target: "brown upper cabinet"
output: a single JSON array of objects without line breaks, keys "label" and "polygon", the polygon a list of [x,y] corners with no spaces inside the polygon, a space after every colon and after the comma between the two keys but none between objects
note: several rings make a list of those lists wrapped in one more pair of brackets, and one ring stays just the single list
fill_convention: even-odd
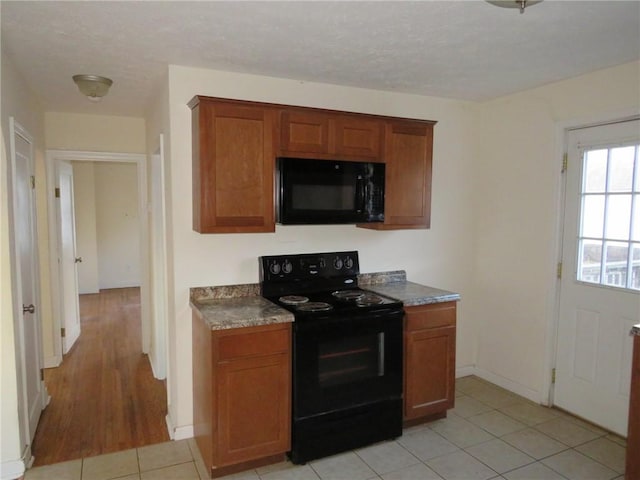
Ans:
[{"label": "brown upper cabinet", "polygon": [[273,191],[275,160],[275,137],[277,117],[277,110],[264,105],[247,102],[226,101],[204,97],[196,97],[188,104],[192,108],[193,188],[193,229],[202,233],[275,232]]},{"label": "brown upper cabinet", "polygon": [[343,114],[319,110],[291,108],[282,111],[281,119],[280,144],[280,153],[284,156],[297,156],[305,158],[312,158],[336,160],[342,160],[383,161],[381,148],[383,137],[383,122],[376,117],[354,114]]},{"label": "brown upper cabinet", "polygon": [[250,233],[275,231],[274,216],[274,185],[276,156],[341,160],[385,162],[386,166],[385,222],[358,224],[363,228],[386,230],[424,228],[430,228],[432,156],[434,122],[280,105],[196,96],[191,100],[193,141],[193,229],[201,233]]},{"label": "brown upper cabinet", "polygon": [[433,127],[436,122],[403,120],[392,120],[385,123],[385,154],[386,170],[385,193],[385,221],[381,223],[360,224],[359,227],[384,230],[399,229],[430,228],[433,133]]}]

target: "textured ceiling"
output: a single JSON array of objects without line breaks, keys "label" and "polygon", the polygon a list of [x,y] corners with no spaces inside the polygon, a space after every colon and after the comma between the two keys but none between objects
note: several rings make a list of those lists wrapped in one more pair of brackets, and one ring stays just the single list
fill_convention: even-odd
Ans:
[{"label": "textured ceiling", "polygon": [[[523,15],[516,9],[496,7],[481,0],[457,1],[322,2],[318,1],[273,2],[221,1],[34,2],[0,1],[2,46],[33,91],[41,97],[45,110],[120,115],[143,116],[167,73],[167,64],[174,64],[427,95],[481,101],[623,63],[640,59],[640,1],[570,1],[548,0],[527,8]],[[78,72],[107,76],[115,81],[110,93],[101,103],[94,104],[81,97],[70,77]]]}]

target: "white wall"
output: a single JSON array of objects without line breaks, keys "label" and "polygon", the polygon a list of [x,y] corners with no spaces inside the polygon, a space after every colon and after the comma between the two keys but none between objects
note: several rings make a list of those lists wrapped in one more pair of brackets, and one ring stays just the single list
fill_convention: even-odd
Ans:
[{"label": "white wall", "polygon": [[[3,50],[1,54],[1,107],[0,122],[2,133],[2,142],[0,146],[0,390],[1,394],[0,409],[0,478],[4,480],[18,477],[24,466],[23,457],[26,442],[26,431],[19,421],[18,408],[21,397],[18,391],[18,381],[16,367],[16,352],[14,324],[14,306],[9,292],[13,291],[11,275],[11,252],[9,242],[8,190],[7,181],[9,154],[9,117],[14,117],[35,139],[35,160],[38,243],[40,261],[48,266],[46,216],[44,163],[43,150],[43,120],[41,107],[34,96],[25,86],[25,81],[17,72],[12,62]],[[44,322],[50,317],[51,307],[51,300],[48,281],[42,281],[48,277],[48,268],[41,268],[40,273],[41,294],[40,303],[41,316]],[[43,331],[43,335],[51,335],[51,331]]]},{"label": "white wall", "polygon": [[640,111],[640,63],[631,63],[491,101],[479,106],[477,123],[478,145],[478,160],[474,178],[474,215],[476,226],[472,236],[475,249],[475,271],[471,299],[478,328],[477,368],[479,374],[537,401],[546,402],[550,371],[549,358],[553,343],[553,317],[555,313],[557,248],[561,159],[563,139],[563,127],[608,120]]},{"label": "white wall", "polygon": [[94,166],[95,178],[96,229],[97,234],[99,285],[100,289],[140,286],[141,271],[139,247],[140,237],[139,226],[136,165],[131,163],[99,162]]},{"label": "white wall", "polygon": [[74,194],[76,221],[76,253],[84,259],[78,266],[78,276],[79,294],[96,293],[101,289],[139,286],[141,276],[140,255],[137,246],[140,240],[139,230],[137,184],[137,166],[131,163],[74,161],[73,165],[74,181]]},{"label": "white wall", "polygon": [[[473,365],[475,357],[473,317],[469,313],[465,298],[469,291],[473,263],[472,222],[472,204],[473,165],[476,161],[475,146],[474,104],[449,100],[207,70],[169,66],[170,149],[168,154],[171,199],[168,206],[172,220],[170,244],[174,285],[171,294],[174,304],[170,316],[175,323],[170,326],[171,356],[173,379],[169,394],[174,404],[170,412],[177,427],[190,425],[192,421],[191,368],[191,313],[188,302],[190,287],[251,282],[258,282],[258,255],[339,250],[359,250],[362,272],[405,269],[410,280],[460,292],[463,299],[460,305],[458,345],[458,367]],[[433,167],[432,229],[383,232],[359,229],[354,226],[278,226],[273,234],[198,234],[192,230],[191,221],[191,117],[187,102],[196,94],[326,108],[395,116],[436,120]]]},{"label": "white wall", "polygon": [[45,120],[46,149],[110,152],[137,153],[146,153],[145,123],[143,118],[54,112],[46,112]]},{"label": "white wall", "polygon": [[77,265],[78,279],[78,288],[80,294],[98,293],[99,289],[98,256],[97,240],[95,190],[95,175],[94,162],[75,161],[71,163],[73,167],[74,201],[76,229],[76,254],[84,259]]},{"label": "white wall", "polygon": [[[65,113],[59,112],[45,112],[44,117],[44,133],[46,150],[62,150],[119,153],[146,153],[146,127],[144,118]],[[43,329],[52,333],[43,337],[44,350],[54,352],[53,341],[59,341],[59,335],[53,336],[53,319],[50,315],[49,322]],[[41,257],[41,266],[45,268],[49,276],[48,241],[46,258]],[[141,315],[143,319],[147,316],[144,300],[145,292],[141,292]],[[43,201],[45,205],[48,198],[43,195]],[[46,233],[46,222],[43,227]]]}]

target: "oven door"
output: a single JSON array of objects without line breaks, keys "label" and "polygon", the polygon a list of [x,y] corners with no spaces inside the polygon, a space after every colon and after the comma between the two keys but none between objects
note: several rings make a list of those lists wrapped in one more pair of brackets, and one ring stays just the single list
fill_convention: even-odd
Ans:
[{"label": "oven door", "polygon": [[300,419],[392,398],[401,398],[403,373],[403,311],[394,309],[392,311],[381,309],[348,316],[327,317],[294,323],[293,374],[294,378],[293,399],[293,419]]}]

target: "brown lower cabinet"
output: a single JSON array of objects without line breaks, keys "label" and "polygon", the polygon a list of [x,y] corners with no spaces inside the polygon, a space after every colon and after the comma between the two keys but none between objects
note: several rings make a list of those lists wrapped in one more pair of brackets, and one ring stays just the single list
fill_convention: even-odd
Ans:
[{"label": "brown lower cabinet", "polygon": [[198,313],[193,311],[193,378],[194,436],[210,476],[217,477],[283,460],[286,452],[290,449],[291,353],[291,323],[211,331]]},{"label": "brown lower cabinet", "polygon": [[407,426],[445,416],[447,409],[454,407],[455,390],[456,306],[456,302],[439,303],[405,308],[405,330],[404,334],[405,362],[404,421]]}]

